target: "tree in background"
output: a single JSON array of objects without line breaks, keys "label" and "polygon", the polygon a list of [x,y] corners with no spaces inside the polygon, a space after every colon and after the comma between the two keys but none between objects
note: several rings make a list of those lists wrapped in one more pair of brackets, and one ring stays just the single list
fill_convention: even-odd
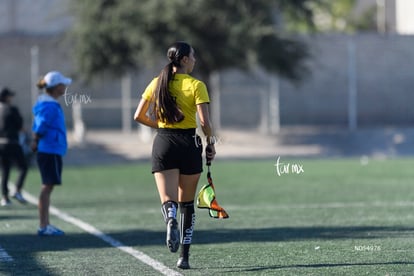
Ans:
[{"label": "tree in background", "polygon": [[328,0],[320,0],[320,1],[309,3],[309,7],[313,12],[313,24],[309,25],[301,20],[296,20],[296,16],[293,12],[285,14],[286,18],[286,29],[291,31],[307,33],[312,32],[338,32],[353,33],[359,31],[376,31],[377,27],[376,20],[376,5],[368,6],[364,9],[356,10],[357,4],[357,0],[338,0],[334,1]]},{"label": "tree in background", "polygon": [[196,49],[198,64],[196,71],[207,82],[213,72],[228,68],[248,69],[258,64],[269,72],[274,72],[293,81],[299,80],[306,73],[305,60],[309,55],[306,45],[296,37],[289,36],[282,28],[283,14],[288,14],[287,18],[302,22],[311,27],[313,20],[312,3],[317,3],[321,0],[209,0],[144,0],[140,1],[130,0],[98,0],[90,1],[76,0],[74,7],[76,16],[75,25],[72,35],[75,44],[74,52],[79,72],[88,78],[107,71],[116,75],[121,75],[129,70],[151,65],[158,61],[160,56],[172,42],[179,40],[188,41]]}]

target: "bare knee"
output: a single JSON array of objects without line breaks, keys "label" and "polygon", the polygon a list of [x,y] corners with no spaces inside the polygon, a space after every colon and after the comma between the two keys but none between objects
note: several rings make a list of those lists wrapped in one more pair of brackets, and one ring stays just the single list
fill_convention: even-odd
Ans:
[{"label": "bare knee", "polygon": [[52,193],[54,186],[52,185],[42,185],[41,194],[42,195],[50,195]]}]

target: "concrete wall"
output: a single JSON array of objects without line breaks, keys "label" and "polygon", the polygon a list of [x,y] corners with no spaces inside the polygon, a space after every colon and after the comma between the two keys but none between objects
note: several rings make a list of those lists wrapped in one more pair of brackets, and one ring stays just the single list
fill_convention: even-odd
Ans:
[{"label": "concrete wall", "polygon": [[71,0],[3,0],[0,3],[0,34],[18,33],[23,34],[35,34],[39,35],[50,34],[59,34],[71,27],[74,21],[70,11]]},{"label": "concrete wall", "polygon": [[[357,117],[359,126],[395,125],[401,126],[414,124],[414,111],[412,107],[414,100],[414,36],[361,34],[356,36],[334,35],[315,36],[306,38],[310,46],[313,57],[308,61],[311,73],[300,85],[294,85],[284,80],[280,80],[280,112],[282,125],[348,125],[348,66],[350,58],[348,48],[349,42],[355,46],[355,59],[357,98]],[[121,81],[110,76],[103,76],[90,83],[79,83],[76,78],[76,72],[64,37],[48,36],[39,37],[2,35],[0,39],[0,86],[8,86],[17,92],[16,102],[30,126],[32,101],[30,92],[32,88],[30,76],[31,61],[30,50],[36,44],[39,49],[39,73],[43,74],[50,70],[59,70],[74,77],[74,84],[69,88],[68,92],[78,96],[87,95],[92,101],[82,104],[84,119],[88,128],[121,128]],[[269,78],[264,72],[247,74],[236,71],[221,72],[221,119],[223,127],[237,127],[256,128],[262,121],[264,104],[268,104]],[[142,92],[148,82],[159,72],[160,68],[144,68],[139,72],[132,72],[131,117]],[[71,105],[61,99],[65,109],[69,126],[71,125]]]},{"label": "concrete wall", "polygon": [[[349,60],[354,58],[356,74],[357,102],[357,117],[359,126],[392,125],[408,125],[414,123],[414,110],[412,106],[414,99],[414,36],[378,35],[365,34],[355,36],[331,35],[311,37],[307,39],[312,51],[313,57],[309,62],[311,74],[299,85],[294,85],[283,79],[280,84],[280,112],[282,125],[348,125]],[[239,83],[230,81],[224,82],[222,100],[227,112],[235,115],[237,103],[245,108],[240,108],[239,116],[235,118],[225,118],[224,111],[222,120],[224,126],[229,126],[235,122],[241,125],[245,123],[250,125],[254,119],[258,124],[258,110],[257,90],[262,91],[268,89],[268,78],[260,73],[255,79],[249,76],[239,77]],[[350,44],[355,46],[355,56],[350,56],[348,48]],[[244,105],[249,101],[254,107],[252,111]],[[249,110],[248,115],[243,110]]]}]

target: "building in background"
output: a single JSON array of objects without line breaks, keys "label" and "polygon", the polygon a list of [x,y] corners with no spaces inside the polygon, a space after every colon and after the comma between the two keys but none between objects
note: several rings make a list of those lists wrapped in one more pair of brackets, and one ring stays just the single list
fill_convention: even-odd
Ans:
[{"label": "building in background", "polygon": [[72,26],[73,22],[73,18],[70,14],[69,5],[72,0],[38,0],[34,1],[30,0],[2,0],[0,3],[0,34],[12,34],[14,33],[30,35],[55,35],[63,32]]},{"label": "building in background", "polygon": [[406,35],[410,34],[414,34],[414,15],[413,17],[414,9],[414,1],[410,0],[396,0],[396,27],[397,33]]},{"label": "building in background", "polygon": [[413,15],[414,9],[414,1],[410,0],[358,0],[357,4],[355,9],[358,14],[372,8],[376,9],[376,15],[377,31],[380,33],[395,33],[399,34],[406,35],[414,34],[414,19]]}]

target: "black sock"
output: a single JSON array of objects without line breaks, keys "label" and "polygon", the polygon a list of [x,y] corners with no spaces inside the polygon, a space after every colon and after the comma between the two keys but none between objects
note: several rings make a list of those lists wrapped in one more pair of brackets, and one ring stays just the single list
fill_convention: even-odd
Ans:
[{"label": "black sock", "polygon": [[176,202],[172,201],[167,201],[163,203],[161,208],[162,214],[164,218],[165,223],[169,223],[168,222],[172,217],[172,219],[176,219],[176,217],[178,205]]},{"label": "black sock", "polygon": [[180,226],[181,240],[180,240],[182,247],[181,245],[181,250],[180,257],[183,257],[188,259],[190,246],[192,241],[193,232],[194,228],[195,220],[194,201],[190,201],[188,202],[181,202],[180,205],[181,224]]}]

